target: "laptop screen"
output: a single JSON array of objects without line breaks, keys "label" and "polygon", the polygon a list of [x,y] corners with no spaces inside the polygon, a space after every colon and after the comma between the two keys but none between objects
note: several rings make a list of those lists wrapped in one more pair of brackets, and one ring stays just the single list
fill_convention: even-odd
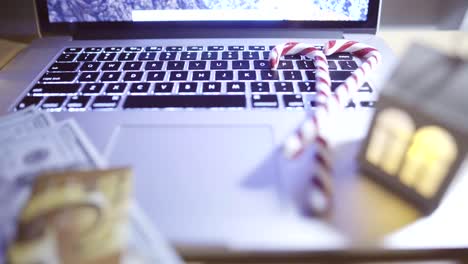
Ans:
[{"label": "laptop screen", "polygon": [[152,21],[156,22],[175,21],[318,21],[368,21],[369,0],[247,0],[100,0],[96,1],[84,0],[47,0],[47,6],[49,22],[54,23],[93,22],[136,21]]}]

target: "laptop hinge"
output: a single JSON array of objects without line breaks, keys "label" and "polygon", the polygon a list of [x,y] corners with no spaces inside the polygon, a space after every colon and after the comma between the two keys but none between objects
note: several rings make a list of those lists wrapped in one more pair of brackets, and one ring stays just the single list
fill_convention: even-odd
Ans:
[{"label": "laptop hinge", "polygon": [[243,28],[229,28],[231,29],[219,28],[185,29],[181,28],[179,29],[164,30],[146,29],[140,29],[131,31],[121,30],[108,30],[98,31],[95,29],[81,29],[74,34],[73,38],[77,40],[116,39],[149,39],[198,38],[317,38],[338,39],[343,38],[343,31],[334,31],[304,29],[279,29],[251,28],[247,29]]}]

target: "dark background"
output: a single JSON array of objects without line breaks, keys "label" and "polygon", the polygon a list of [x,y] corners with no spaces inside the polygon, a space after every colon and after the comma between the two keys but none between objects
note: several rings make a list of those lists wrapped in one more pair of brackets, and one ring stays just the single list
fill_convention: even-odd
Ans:
[{"label": "dark background", "polygon": [[[444,29],[458,29],[465,14],[468,4],[468,0],[383,0],[382,18],[381,27],[386,28],[399,27],[413,27],[433,29],[435,28]],[[0,0],[0,37],[15,39],[29,38],[37,34],[33,4],[33,0]]]}]

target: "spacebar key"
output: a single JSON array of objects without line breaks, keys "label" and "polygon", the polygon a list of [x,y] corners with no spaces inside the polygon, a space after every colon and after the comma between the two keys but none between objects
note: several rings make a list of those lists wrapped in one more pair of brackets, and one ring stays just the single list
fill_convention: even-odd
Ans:
[{"label": "spacebar key", "polygon": [[178,95],[168,95],[166,96],[128,96],[123,106],[124,109],[141,108],[213,108],[217,107],[228,108],[242,108],[246,107],[246,97],[241,95],[192,95],[188,96]]}]

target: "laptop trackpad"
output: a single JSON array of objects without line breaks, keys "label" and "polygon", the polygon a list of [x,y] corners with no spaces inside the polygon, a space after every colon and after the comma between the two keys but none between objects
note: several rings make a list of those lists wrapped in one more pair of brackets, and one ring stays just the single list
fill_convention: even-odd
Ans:
[{"label": "laptop trackpad", "polygon": [[277,214],[280,209],[278,190],[278,166],[273,153],[273,139],[271,127],[266,126],[165,126],[121,126],[116,132],[110,145],[109,160],[113,166],[132,166],[135,174],[134,193],[140,205],[160,230],[174,242],[189,243],[198,243],[203,242],[212,243],[221,242],[236,233],[248,232],[249,218],[263,218]]}]

